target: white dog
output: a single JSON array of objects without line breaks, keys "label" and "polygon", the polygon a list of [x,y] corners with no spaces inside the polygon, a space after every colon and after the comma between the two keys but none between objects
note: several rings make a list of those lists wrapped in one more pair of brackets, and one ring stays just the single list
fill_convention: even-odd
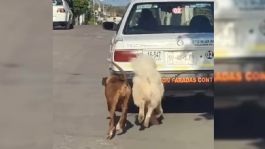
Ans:
[{"label": "white dog", "polygon": [[[159,72],[156,69],[156,65],[155,61],[151,57],[144,55],[139,55],[136,59],[132,60],[132,67],[134,71],[135,75],[133,79],[133,88],[132,88],[134,104],[139,107],[139,112],[138,119],[139,123],[142,123],[144,119],[144,127],[149,127],[149,122],[153,112],[155,110],[156,117],[158,118],[163,115],[163,110],[161,105],[161,101],[164,93],[164,87],[161,81],[161,77]],[[147,112],[145,117],[145,108],[147,108]]]}]

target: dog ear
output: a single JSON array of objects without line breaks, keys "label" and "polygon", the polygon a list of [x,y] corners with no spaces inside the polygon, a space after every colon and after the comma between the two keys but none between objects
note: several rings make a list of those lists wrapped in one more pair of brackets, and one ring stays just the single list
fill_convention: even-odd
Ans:
[{"label": "dog ear", "polygon": [[102,80],[102,85],[105,86],[106,85],[107,77],[103,77]]}]

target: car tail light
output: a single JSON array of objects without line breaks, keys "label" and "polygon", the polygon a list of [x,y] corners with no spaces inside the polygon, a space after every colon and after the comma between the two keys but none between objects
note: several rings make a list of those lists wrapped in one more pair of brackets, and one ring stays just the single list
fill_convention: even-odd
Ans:
[{"label": "car tail light", "polygon": [[64,13],[65,11],[65,9],[63,8],[59,8],[58,7],[57,12]]},{"label": "car tail light", "polygon": [[137,53],[133,51],[115,51],[114,54],[114,61],[121,62],[129,62],[131,59],[136,57],[137,55]]}]

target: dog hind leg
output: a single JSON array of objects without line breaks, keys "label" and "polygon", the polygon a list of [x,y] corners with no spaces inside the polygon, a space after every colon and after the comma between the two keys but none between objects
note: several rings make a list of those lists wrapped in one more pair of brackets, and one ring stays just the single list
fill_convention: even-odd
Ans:
[{"label": "dog hind leg", "polygon": [[139,105],[139,111],[138,118],[138,122],[141,123],[144,121],[145,113],[145,102],[142,98],[141,101]]},{"label": "dog hind leg", "polygon": [[115,125],[114,127],[115,120],[115,116],[116,104],[117,106],[119,96],[114,96],[113,100],[113,104],[111,106],[110,111],[110,115],[109,128],[108,132],[107,139],[111,139],[115,132]]},{"label": "dog hind leg", "polygon": [[128,103],[129,99],[130,96],[127,96],[124,98],[124,102],[122,108],[122,114],[119,120],[119,121],[116,126],[116,131],[120,131],[123,132],[124,130],[127,118],[128,107]]},{"label": "dog hind leg", "polygon": [[156,110],[156,118],[158,118],[162,116],[163,115],[163,111],[161,103],[160,104],[155,110]]},{"label": "dog hind leg", "polygon": [[149,127],[149,124],[151,116],[153,112],[154,108],[151,104],[150,102],[148,105],[148,108],[144,122],[144,127]]}]

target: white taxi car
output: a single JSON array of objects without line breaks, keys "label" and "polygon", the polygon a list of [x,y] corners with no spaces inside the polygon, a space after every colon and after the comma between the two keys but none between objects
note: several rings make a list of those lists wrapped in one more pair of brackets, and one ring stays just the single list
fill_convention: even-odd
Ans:
[{"label": "white taxi car", "polygon": [[53,3],[53,24],[54,28],[56,26],[62,26],[66,28],[64,29],[69,29],[73,28],[73,14],[68,4],[65,0],[54,0],[52,1]]},{"label": "white taxi car", "polygon": [[[213,85],[214,53],[214,42],[213,25],[214,5],[213,0],[133,0],[128,6],[123,18],[117,27],[113,22],[103,22],[103,29],[115,30],[116,32],[111,42],[110,55],[109,59],[115,62],[123,68],[127,72],[128,78],[132,78],[133,75],[130,60],[140,54],[145,54],[151,56],[156,60],[157,68],[160,72],[162,76],[162,81],[165,86],[165,96],[176,96],[180,93],[212,93]],[[111,73],[117,74],[119,71],[111,65],[110,66]]]}]

